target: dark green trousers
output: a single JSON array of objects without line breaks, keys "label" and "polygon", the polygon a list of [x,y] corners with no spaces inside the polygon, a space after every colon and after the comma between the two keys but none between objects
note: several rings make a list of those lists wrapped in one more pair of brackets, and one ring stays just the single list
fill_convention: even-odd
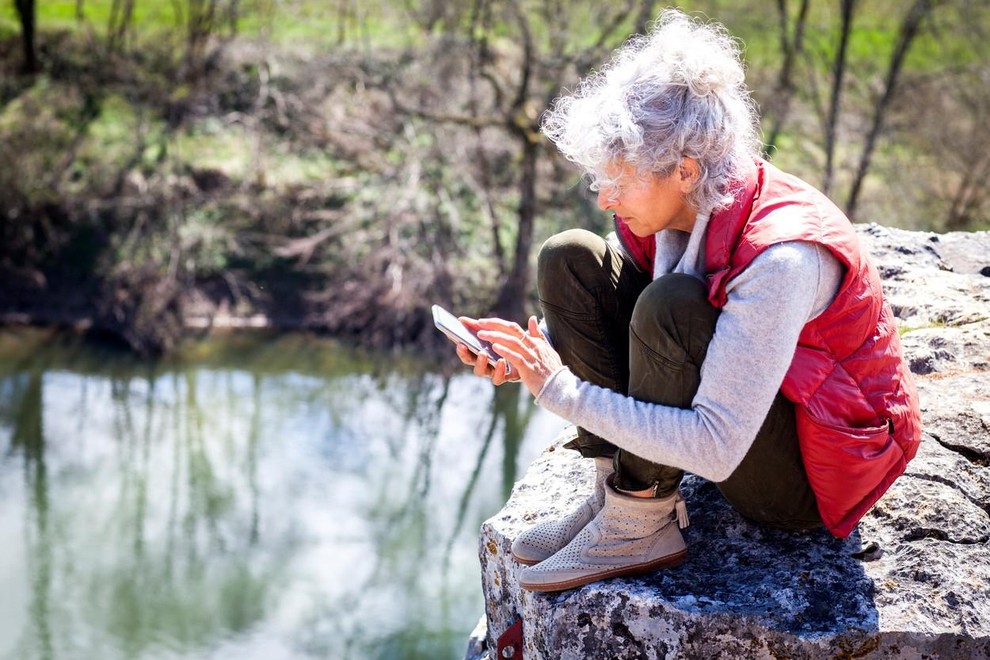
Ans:
[{"label": "dark green trousers", "polygon": [[[720,312],[708,302],[706,285],[691,276],[671,273],[654,281],[599,236],[576,228],[551,237],[542,247],[538,265],[539,296],[550,337],[565,364],[581,379],[642,400],[682,408],[689,408],[700,384],[700,373]],[[736,471],[717,487],[737,511],[756,522],[791,529],[805,529],[821,525],[815,498],[809,484],[799,450],[792,403],[778,395],[753,444]],[[614,456],[617,487],[634,491],[655,486],[659,498],[676,491],[684,472],[679,468],[653,463],[621,449],[579,427],[576,439],[567,445],[586,457]]]}]

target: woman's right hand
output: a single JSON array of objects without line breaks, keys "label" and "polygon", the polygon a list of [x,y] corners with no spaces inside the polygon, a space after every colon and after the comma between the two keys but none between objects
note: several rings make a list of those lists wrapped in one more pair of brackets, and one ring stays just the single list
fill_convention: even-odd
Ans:
[{"label": "woman's right hand", "polygon": [[[501,357],[493,366],[488,360],[487,356],[473,353],[466,345],[458,343],[456,347],[456,352],[459,358],[464,364],[473,367],[473,373],[478,376],[488,378],[497,386],[509,382],[518,382],[520,378],[517,370],[510,370],[509,366],[505,359]],[[476,332],[480,329],[478,321],[467,317],[460,317],[459,320],[467,327]]]},{"label": "woman's right hand", "polygon": [[[495,318],[477,320],[462,318],[461,322],[477,332],[480,339],[490,342],[501,357],[494,367],[488,364],[485,357],[476,357],[465,349],[458,348],[458,355],[464,363],[473,366],[475,375],[489,377],[496,386],[508,381],[522,381],[534,396],[538,395],[549,378],[562,367],[561,359],[541,331],[535,316],[531,316],[525,330],[518,324]],[[511,372],[506,373],[505,362],[512,366]]]}]

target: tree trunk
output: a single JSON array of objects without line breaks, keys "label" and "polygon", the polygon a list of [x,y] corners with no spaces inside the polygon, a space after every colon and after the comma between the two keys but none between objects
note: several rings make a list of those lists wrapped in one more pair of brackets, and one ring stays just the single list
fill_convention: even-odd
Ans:
[{"label": "tree trunk", "polygon": [[984,157],[981,162],[968,169],[957,187],[956,192],[952,199],[950,207],[943,229],[945,231],[965,231],[986,202],[987,196],[986,190],[983,184],[990,175],[990,158]]},{"label": "tree trunk", "polygon": [[851,33],[854,13],[857,0],[841,0],[841,20],[839,48],[836,54],[833,66],[833,81],[828,115],[826,120],[825,135],[826,162],[823,176],[822,191],[828,196],[833,183],[834,167],[834,155],[837,139],[837,127],[841,95],[847,62],[848,44]]},{"label": "tree trunk", "polygon": [[882,95],[878,102],[871,127],[867,135],[864,147],[850,191],[845,212],[850,219],[854,218],[863,182],[869,169],[877,141],[882,130],[885,117],[891,103],[904,62],[912,44],[920,29],[922,21],[929,15],[936,4],[936,0],[916,0],[902,22],[897,41],[889,66]]},{"label": "tree trunk", "polygon": [[113,0],[108,26],[108,42],[110,50],[116,52],[122,49],[132,22],[134,6],[134,0]]},{"label": "tree trunk", "polygon": [[787,0],[778,0],[778,11],[782,60],[777,82],[769,107],[772,113],[772,122],[765,150],[768,155],[772,155],[783,126],[790,112],[791,103],[796,90],[793,78],[794,67],[798,57],[804,51],[804,35],[810,0],[801,0],[792,35],[789,28]]},{"label": "tree trunk", "polygon": [[523,59],[514,100],[506,114],[508,129],[521,146],[521,158],[518,189],[520,196],[517,214],[518,218],[517,234],[512,266],[495,302],[495,312],[505,319],[524,323],[526,316],[526,300],[530,276],[530,259],[537,208],[536,184],[539,149],[539,130],[538,119],[528,117],[526,110],[531,90],[531,83],[536,56],[532,33],[527,16],[513,3],[512,9],[522,37]]},{"label": "tree trunk", "polygon": [[226,10],[227,24],[230,31],[229,36],[232,38],[238,36],[239,24],[239,20],[241,15],[240,8],[240,0],[229,0]]},{"label": "tree trunk", "polygon": [[524,135],[520,138],[523,142],[522,159],[519,186],[518,226],[512,267],[499,293],[495,306],[495,313],[503,318],[524,324],[527,317],[526,302],[530,277],[530,261],[537,208],[536,197],[537,165],[540,145],[530,135]]},{"label": "tree trunk", "polygon": [[31,74],[36,74],[39,70],[36,48],[36,7],[35,0],[15,0],[15,6],[20,20],[23,51],[24,56],[23,69],[24,73]]}]

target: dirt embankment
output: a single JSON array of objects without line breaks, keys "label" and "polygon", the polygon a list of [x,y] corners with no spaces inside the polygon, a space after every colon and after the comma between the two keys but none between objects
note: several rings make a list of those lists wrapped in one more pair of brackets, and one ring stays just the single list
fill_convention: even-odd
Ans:
[{"label": "dirt embankment", "polygon": [[[0,48],[0,241],[0,323],[66,326],[118,340],[140,355],[168,354],[182,337],[219,327],[305,330],[335,335],[369,347],[441,346],[428,315],[431,302],[440,302],[466,313],[481,313],[499,284],[498,268],[487,245],[490,230],[474,222],[478,195],[499,196],[500,182],[480,173],[472,151],[451,146],[481,140],[471,129],[442,127],[397,112],[392,97],[422,85],[443,86],[446,94],[461,94],[457,87],[425,76],[416,68],[431,60],[381,52],[375,60],[363,54],[279,52],[249,44],[229,44],[196,78],[186,78],[162,52],[122,59],[94,48],[76,35],[48,39],[43,76],[15,77],[16,49]],[[504,162],[497,139],[486,153],[491,162]],[[467,189],[485,180],[485,191]]]}]

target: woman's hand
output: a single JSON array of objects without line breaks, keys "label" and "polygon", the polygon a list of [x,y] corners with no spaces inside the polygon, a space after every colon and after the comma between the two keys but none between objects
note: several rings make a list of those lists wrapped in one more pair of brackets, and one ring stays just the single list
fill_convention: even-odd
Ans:
[{"label": "woman's hand", "polygon": [[[495,386],[510,381],[522,381],[534,396],[539,394],[547,380],[562,367],[561,359],[540,331],[536,317],[531,316],[528,323],[528,331],[524,331],[518,324],[495,318],[477,320],[461,317],[461,321],[470,328],[476,331],[481,339],[491,342],[495,351],[501,356],[498,362],[492,367],[485,356],[477,356],[460,344],[457,348],[457,353],[462,362],[473,367],[476,375],[490,378]],[[507,362],[513,369],[507,375],[505,367]]]}]

